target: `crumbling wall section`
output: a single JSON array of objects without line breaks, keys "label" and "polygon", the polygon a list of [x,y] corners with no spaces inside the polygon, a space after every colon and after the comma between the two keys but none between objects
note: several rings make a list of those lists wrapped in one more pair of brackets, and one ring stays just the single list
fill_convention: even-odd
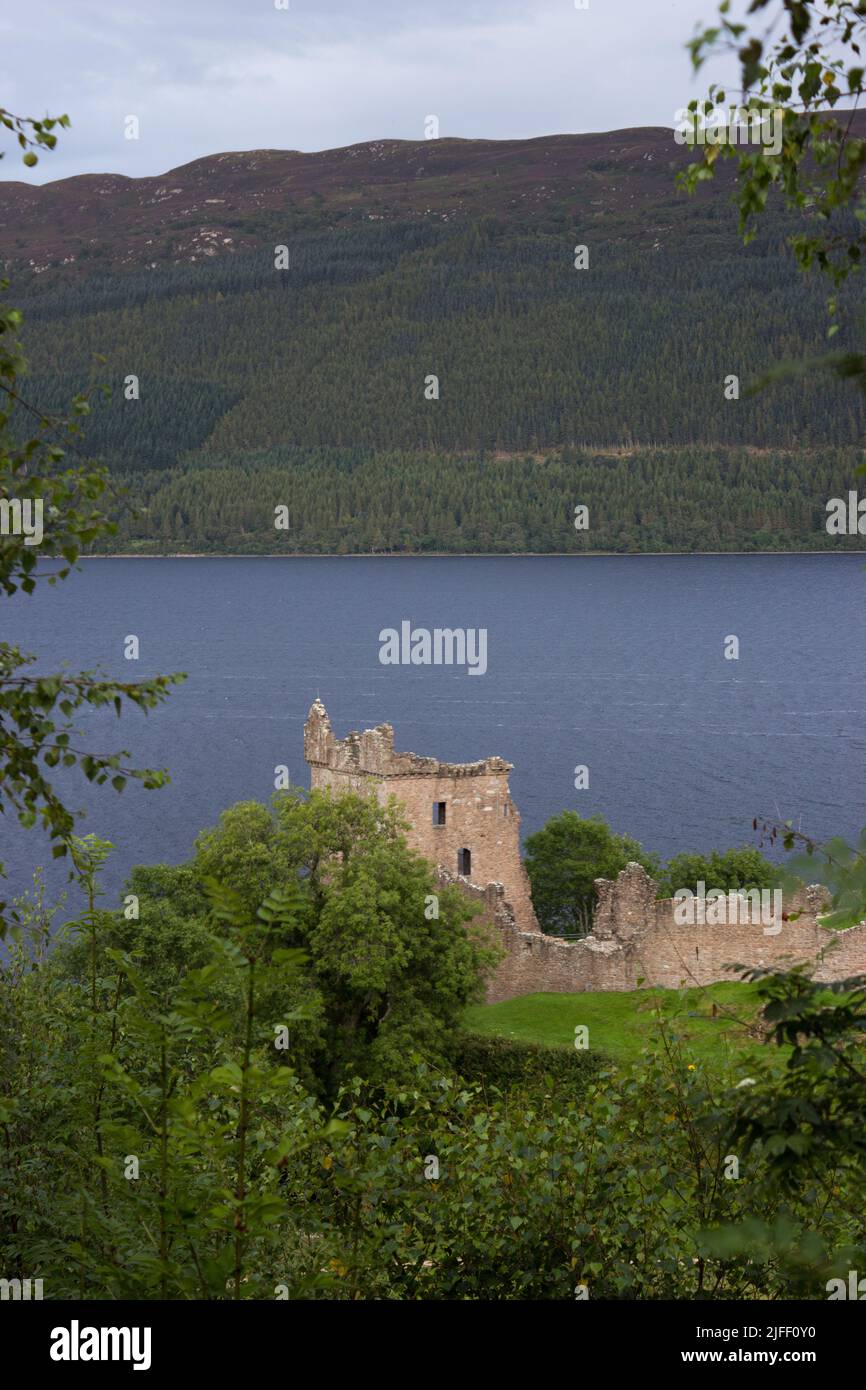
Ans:
[{"label": "crumbling wall section", "polygon": [[800,963],[810,964],[815,979],[828,982],[866,973],[866,922],[840,932],[824,926],[819,919],[830,903],[825,890],[816,885],[805,886],[784,902],[782,914],[751,921],[731,903],[725,923],[677,920],[675,899],[656,899],[657,885],[639,864],[629,864],[614,881],[600,880],[593,932],[576,943],[542,936],[540,940],[504,924],[500,935],[507,955],[488,985],[489,1003],[534,992],[578,992],[703,985],[740,977],[734,967],[787,968]]}]

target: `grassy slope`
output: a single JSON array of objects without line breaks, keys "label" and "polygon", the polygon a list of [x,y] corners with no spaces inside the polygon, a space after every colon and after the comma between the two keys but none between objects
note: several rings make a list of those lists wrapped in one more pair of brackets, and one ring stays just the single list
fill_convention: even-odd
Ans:
[{"label": "grassy slope", "polygon": [[[726,981],[706,988],[677,990],[647,989],[623,993],[533,994],[491,1005],[476,1006],[467,1011],[464,1022],[471,1031],[554,1045],[573,1046],[575,1025],[583,1024],[589,1028],[589,1043],[618,1060],[629,1062],[644,1056],[657,1038],[657,1009],[676,1023],[675,1032],[685,1040],[685,1050],[698,1062],[745,1059],[764,1047],[753,1033],[757,1006],[757,986]],[[712,1018],[713,1001],[718,1007],[718,1017]]]}]

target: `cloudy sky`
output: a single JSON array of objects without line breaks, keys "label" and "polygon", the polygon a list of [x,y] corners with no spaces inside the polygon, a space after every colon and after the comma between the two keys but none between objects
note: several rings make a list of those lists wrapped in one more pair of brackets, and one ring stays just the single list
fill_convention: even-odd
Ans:
[{"label": "cloudy sky", "polygon": [[[674,123],[676,110],[714,81],[730,80],[730,71],[717,62],[696,84],[684,46],[698,22],[713,20],[717,0],[591,0],[584,11],[572,0],[236,0],[26,0],[0,16],[0,105],[19,114],[69,113],[74,127],[30,174],[7,144],[0,177],[41,181],[92,171],[151,176],[210,153],[262,148],[323,149],[384,137],[420,139],[427,116],[438,115],[441,136],[510,138]],[[124,138],[129,115],[138,117],[139,139]]]}]

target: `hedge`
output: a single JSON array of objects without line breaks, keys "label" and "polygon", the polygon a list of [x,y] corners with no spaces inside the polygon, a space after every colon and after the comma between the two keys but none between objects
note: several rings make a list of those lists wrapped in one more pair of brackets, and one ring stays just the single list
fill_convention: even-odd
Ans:
[{"label": "hedge", "polygon": [[465,1032],[460,1035],[455,1062],[455,1070],[468,1081],[479,1081],[503,1091],[542,1082],[551,1090],[562,1088],[582,1093],[591,1081],[611,1060],[600,1052],[517,1040],[493,1035]]}]

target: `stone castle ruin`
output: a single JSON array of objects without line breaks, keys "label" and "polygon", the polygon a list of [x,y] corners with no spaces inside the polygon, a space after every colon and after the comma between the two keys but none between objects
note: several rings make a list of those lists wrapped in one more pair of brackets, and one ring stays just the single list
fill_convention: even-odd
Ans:
[{"label": "stone castle ruin", "polygon": [[394,795],[409,823],[408,844],[435,866],[441,883],[453,883],[481,906],[483,916],[496,927],[506,955],[488,982],[488,1003],[537,992],[629,991],[640,987],[705,985],[736,976],[730,965],[788,968],[795,963],[812,962],[814,979],[828,981],[866,973],[866,922],[839,932],[822,925],[820,918],[828,905],[826,891],[818,886],[805,886],[785,902],[781,914],[748,921],[733,911],[724,925],[700,921],[682,924],[673,899],[657,899],[657,884],[638,863],[629,864],[614,881],[597,880],[598,900],[591,934],[571,943],[542,933],[533,910],[529,883],[520,852],[519,813],[509,793],[508,776],[513,766],[497,756],[468,764],[451,764],[415,754],[394,752],[394,729],[387,724],[337,740],[324,705],[317,699],[311,707],[304,730],[305,758],[311,769],[311,788],[373,793],[383,805]]},{"label": "stone castle ruin", "polygon": [[400,802],[411,827],[406,836],[410,846],[439,869],[443,876],[467,887],[494,882],[502,887],[504,897],[522,930],[539,933],[520,850],[519,813],[509,794],[508,777],[512,766],[497,756],[470,764],[451,764],[410,753],[394,752],[394,728],[386,724],[336,740],[325,706],[317,698],[310,710],[304,730],[304,756],[311,769],[311,789],[331,788],[336,792],[374,792],[383,805],[393,795]]}]

